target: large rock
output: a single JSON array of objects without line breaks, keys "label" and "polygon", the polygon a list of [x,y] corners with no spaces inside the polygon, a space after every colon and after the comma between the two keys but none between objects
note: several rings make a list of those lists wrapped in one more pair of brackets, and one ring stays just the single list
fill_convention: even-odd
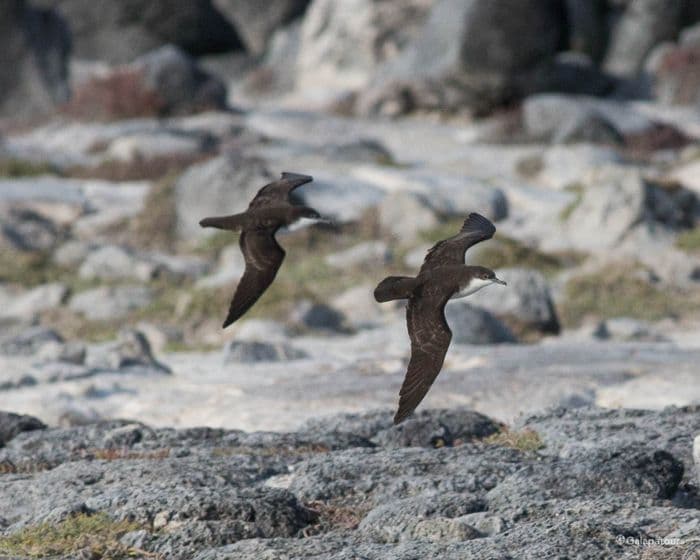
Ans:
[{"label": "large rock", "polygon": [[[390,196],[403,197],[398,193],[409,193],[417,196],[413,203],[421,201],[427,204],[437,215],[451,217],[463,216],[474,210],[496,221],[508,216],[508,201],[502,189],[498,187],[498,181],[486,181],[467,176],[451,173],[435,172],[418,169],[399,170],[375,167],[356,170],[356,176],[385,190]],[[425,218],[421,212],[416,219]]]},{"label": "large rock", "polygon": [[656,48],[648,58],[645,68],[652,78],[652,86],[656,99],[662,103],[672,105],[697,105],[700,101],[700,23],[685,30],[677,43],[663,43]]},{"label": "large rock", "polygon": [[249,52],[256,54],[260,54],[264,52],[272,34],[275,30],[303,14],[310,0],[274,0],[266,2],[264,6],[257,0],[213,0],[214,5],[231,21]]},{"label": "large rock", "polygon": [[428,195],[406,191],[397,191],[386,197],[379,206],[379,223],[381,228],[392,235],[396,236],[401,243],[411,243],[420,237],[421,232],[435,228],[439,224],[439,220],[435,210],[431,207]]},{"label": "large rock", "polygon": [[463,302],[455,302],[447,306],[445,313],[447,321],[453,333],[452,343],[481,344],[514,343],[517,339],[507,326],[487,311]]},{"label": "large rock", "polygon": [[382,62],[395,55],[417,32],[434,0],[409,0],[399,3],[388,4],[380,0],[314,0],[309,7],[303,23],[300,49],[297,64],[298,71],[296,84],[298,88],[311,90],[356,89],[365,85]]},{"label": "large rock", "polygon": [[552,63],[563,37],[565,20],[561,2],[554,0],[526,0],[515,3],[504,0],[481,2],[477,0],[441,0],[431,9],[430,18],[418,36],[396,59],[387,63],[377,74],[373,89],[360,104],[363,112],[385,112],[385,101],[396,95],[396,84],[405,86],[398,94],[410,98],[408,110],[431,104],[440,97],[446,109],[456,110],[460,104],[478,110],[484,110],[506,102],[526,92],[542,87],[540,75],[544,67]]},{"label": "large rock", "polygon": [[591,171],[584,179],[578,200],[574,202],[563,216],[564,235],[557,240],[552,239],[552,245],[563,241],[570,248],[591,251],[608,250],[619,247],[628,240],[630,244],[651,239],[663,239],[663,233],[694,226],[698,203],[696,194],[683,188],[669,188],[646,179],[638,169],[622,166],[607,166]]},{"label": "large rock", "polygon": [[211,0],[195,0],[187,2],[176,0],[130,0],[122,2],[107,0],[33,0],[34,4],[52,7],[63,16],[68,24],[71,34],[74,56],[83,59],[104,61],[112,63],[124,63],[133,60],[137,56],[167,43],[172,43],[193,54],[201,54],[239,48],[240,43],[237,33],[221,14],[211,4]]},{"label": "large rock", "polygon": [[66,286],[60,283],[46,283],[29,290],[16,297],[0,311],[0,317],[25,319],[31,322],[40,314],[45,311],[55,308],[62,304],[68,294],[68,290]]},{"label": "large rock", "polygon": [[23,432],[37,430],[41,430],[46,428],[45,424],[33,416],[22,415],[6,412],[0,412],[0,447],[4,446],[17,435]]},{"label": "large rock", "polygon": [[155,359],[147,339],[140,331],[133,329],[125,329],[120,332],[116,341],[99,346],[90,348],[87,354],[85,362],[88,367],[115,370],[132,367],[141,367],[161,373],[170,373],[170,369]]},{"label": "large rock", "polygon": [[199,226],[199,221],[205,217],[232,214],[244,211],[253,197],[262,186],[271,181],[272,177],[263,161],[255,158],[246,158],[230,155],[223,155],[203,163],[190,167],[178,180],[175,187],[175,200],[177,219],[177,235],[183,239],[200,239],[219,231],[212,228],[206,229]]},{"label": "large rock", "polygon": [[604,62],[604,66],[607,71],[620,76],[633,76],[642,70],[645,58],[654,47],[661,42],[675,38],[680,28],[682,12],[686,3],[682,0],[633,0],[627,3],[627,7],[622,17],[612,32],[610,43]]},{"label": "large rock", "polygon": [[37,354],[41,348],[51,344],[62,343],[64,339],[55,331],[45,327],[32,327],[25,330],[2,337],[0,341],[0,353],[12,356],[29,356]]},{"label": "large rock", "polygon": [[384,241],[379,240],[363,242],[341,251],[327,255],[324,260],[331,267],[343,270],[350,269],[354,267],[364,267],[383,266],[391,261],[391,252]]},{"label": "large rock", "polygon": [[106,286],[95,288],[81,292],[73,296],[69,302],[69,309],[83,315],[86,319],[94,321],[106,321],[118,319],[127,315],[132,311],[148,305],[153,299],[153,292],[149,287],[137,285],[127,286]]},{"label": "large rock", "polygon": [[50,112],[56,105],[65,101],[69,94],[68,81],[68,57],[70,49],[70,37],[64,21],[51,9],[35,9],[23,0],[5,0],[0,7],[0,115],[13,118],[34,117],[39,114]]},{"label": "large rock", "polygon": [[80,278],[110,280],[131,279],[147,281],[155,276],[157,269],[157,265],[144,259],[129,249],[115,245],[104,245],[89,253],[79,268]]},{"label": "large rock", "polygon": [[76,87],[66,111],[78,117],[88,119],[120,119],[147,116],[179,115],[200,111],[226,108],[226,87],[222,82],[202,69],[193,58],[176,46],[167,45],[141,56],[128,65],[117,66],[103,75],[97,75]]},{"label": "large rock", "polygon": [[518,329],[533,329],[547,333],[558,333],[560,328],[558,319],[547,281],[538,271],[525,269],[512,268],[497,270],[497,276],[507,282],[508,286],[494,286],[483,289],[470,297],[469,303],[484,308],[500,318],[505,319]]}]

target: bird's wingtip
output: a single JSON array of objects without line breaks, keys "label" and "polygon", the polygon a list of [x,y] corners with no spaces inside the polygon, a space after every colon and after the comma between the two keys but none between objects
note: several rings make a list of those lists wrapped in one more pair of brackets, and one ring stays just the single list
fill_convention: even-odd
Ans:
[{"label": "bird's wingtip", "polygon": [[282,179],[290,180],[295,182],[299,182],[301,184],[307,183],[313,181],[313,177],[309,175],[296,173],[292,172],[285,172],[287,171],[281,173]]}]

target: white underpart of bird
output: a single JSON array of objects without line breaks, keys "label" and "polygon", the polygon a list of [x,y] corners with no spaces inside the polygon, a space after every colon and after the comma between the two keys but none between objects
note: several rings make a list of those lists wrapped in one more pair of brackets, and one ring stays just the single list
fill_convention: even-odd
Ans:
[{"label": "white underpart of bird", "polygon": [[311,226],[323,223],[330,223],[330,220],[322,218],[313,218],[303,217],[298,220],[285,228],[289,232],[293,232]]},{"label": "white underpart of bird", "polygon": [[468,285],[464,286],[451,297],[451,299],[456,299],[466,297],[475,293],[483,288],[495,283],[497,283],[495,279],[490,279],[472,278]]}]

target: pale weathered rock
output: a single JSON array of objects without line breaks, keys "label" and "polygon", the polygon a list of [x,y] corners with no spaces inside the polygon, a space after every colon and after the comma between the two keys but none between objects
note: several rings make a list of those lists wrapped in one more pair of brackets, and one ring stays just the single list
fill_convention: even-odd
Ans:
[{"label": "pale weathered rock", "polygon": [[631,318],[625,317],[619,317],[608,319],[600,323],[594,332],[594,336],[606,340],[611,339],[625,341],[651,341],[661,342],[669,340],[664,336],[655,330],[649,323]]},{"label": "pale weathered rock", "polygon": [[213,0],[213,4],[226,16],[233,25],[244,43],[248,51],[255,54],[260,54],[264,52],[273,32],[284,25],[296,18],[302,16],[310,0],[273,0],[262,7],[257,0]]},{"label": "pale weathered rock", "polygon": [[137,330],[131,329],[123,329],[119,334],[117,341],[89,349],[86,358],[86,365],[91,368],[102,368],[114,370],[135,366],[139,366],[162,373],[170,373],[170,369],[155,359],[151,352],[150,346],[145,336]]},{"label": "pale weathered rock", "polygon": [[149,304],[153,298],[153,292],[149,287],[137,285],[128,286],[103,286],[75,294],[70,300],[68,305],[70,309],[83,315],[89,320],[113,320],[123,317],[133,310],[141,308]]},{"label": "pale weathered rock", "polygon": [[177,218],[177,233],[181,239],[200,239],[217,231],[212,228],[200,228],[199,221],[205,217],[232,214],[244,211],[253,197],[264,185],[273,179],[262,160],[227,155],[223,155],[201,164],[190,167],[178,180],[175,187],[175,199]]},{"label": "pale weathered rock", "polygon": [[90,279],[94,278],[103,279],[132,279],[144,281],[152,279],[156,274],[158,267],[155,263],[144,260],[128,249],[114,245],[105,245],[88,254],[79,269],[79,275],[83,278]]},{"label": "pale weathered rock", "polygon": [[695,193],[684,189],[669,189],[644,178],[640,170],[625,166],[607,166],[591,171],[584,179],[578,198],[561,217],[565,235],[551,241],[562,243],[572,248],[591,251],[612,249],[620,246],[623,242],[637,234],[660,238],[667,232],[692,226],[698,202]]},{"label": "pale weathered rock", "polygon": [[427,196],[405,191],[397,191],[386,197],[379,206],[379,224],[386,231],[397,237],[400,243],[410,243],[420,237],[420,233],[436,227],[439,223],[437,215],[431,207]]},{"label": "pale weathered rock", "polygon": [[241,250],[237,244],[232,244],[224,248],[221,252],[219,256],[216,268],[213,273],[198,279],[196,283],[196,287],[201,288],[214,288],[229,285],[233,286],[243,275],[245,268],[245,262]]},{"label": "pale weathered rock", "polygon": [[332,267],[340,269],[344,269],[361,266],[381,266],[387,264],[391,259],[391,253],[386,243],[382,241],[367,241],[354,246],[340,252],[330,254],[325,257],[325,262]]},{"label": "pale weathered rock", "polygon": [[57,307],[63,303],[68,293],[67,287],[63,284],[59,283],[47,283],[31,289],[16,297],[6,306],[0,312],[0,317],[11,318],[19,318],[31,321],[38,315],[43,312]]},{"label": "pale weathered rock", "polygon": [[560,328],[558,319],[547,281],[540,273],[533,270],[512,268],[497,270],[498,277],[507,282],[508,286],[501,286],[495,285],[481,290],[470,297],[469,303],[484,308],[500,318],[510,319],[516,326],[530,328],[548,333],[558,333]]},{"label": "pale weathered rock", "polygon": [[604,63],[605,69],[612,74],[629,77],[634,76],[642,70],[645,58],[656,45],[663,41],[673,39],[679,30],[684,2],[680,0],[632,0],[627,7],[621,19],[613,30]]},{"label": "pale weathered rock", "polygon": [[391,5],[375,0],[314,0],[309,7],[303,23],[300,49],[298,59],[297,88],[315,91],[327,89],[356,89],[365,85],[382,62],[394,56],[418,31],[433,0],[413,0]]}]

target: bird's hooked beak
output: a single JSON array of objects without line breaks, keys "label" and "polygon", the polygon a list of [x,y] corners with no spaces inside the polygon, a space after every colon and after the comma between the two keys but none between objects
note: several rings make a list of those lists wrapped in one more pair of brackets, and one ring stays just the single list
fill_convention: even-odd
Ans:
[{"label": "bird's hooked beak", "polygon": [[494,278],[493,282],[504,286],[507,286],[507,282],[504,281],[497,278]]}]

